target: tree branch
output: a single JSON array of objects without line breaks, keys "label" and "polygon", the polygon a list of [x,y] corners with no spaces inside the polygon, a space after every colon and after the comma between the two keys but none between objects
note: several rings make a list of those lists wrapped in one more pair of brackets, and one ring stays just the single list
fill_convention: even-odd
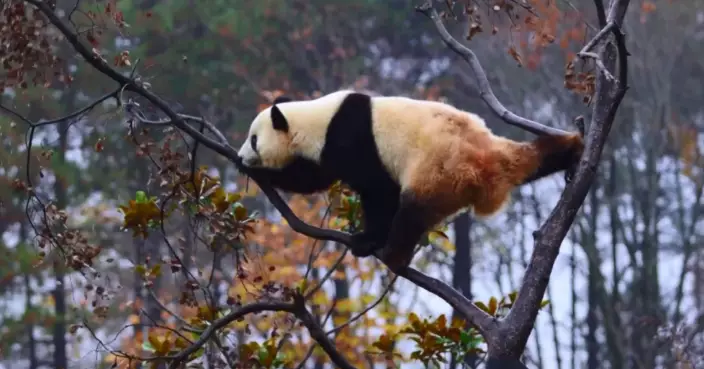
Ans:
[{"label": "tree branch", "polygon": [[295,315],[306,327],[310,333],[312,338],[319,344],[338,368],[347,369],[355,369],[355,368],[336,348],[333,342],[328,338],[326,333],[316,319],[305,306],[305,302],[303,296],[297,294],[294,298],[294,310],[292,311]]},{"label": "tree branch", "polygon": [[234,321],[243,317],[248,314],[257,313],[265,311],[292,311],[293,305],[288,303],[276,302],[260,302],[244,306],[230,313],[223,317],[212,322],[199,338],[198,340],[188,347],[171,358],[170,368],[175,369],[182,362],[199,349],[212,338],[216,331],[226,326]]},{"label": "tree branch", "polygon": [[214,338],[217,331],[223,328],[229,324],[249,314],[267,311],[282,311],[294,314],[306,327],[315,341],[320,345],[337,367],[345,369],[357,369],[349,363],[328,338],[322,328],[305,306],[304,298],[300,295],[295,295],[293,303],[275,302],[265,302],[253,303],[240,308],[230,313],[223,317],[212,322],[199,338],[198,340],[173,357],[165,358],[171,361],[169,368],[175,369],[192,354],[199,350],[205,343]]},{"label": "tree branch", "polygon": [[58,16],[47,3],[39,0],[24,0],[37,8],[61,33],[79,54],[93,67],[119,84],[124,86],[125,90],[134,92],[142,96],[166,114],[175,126],[201,142],[208,147],[220,154],[231,160],[237,158],[236,150],[226,143],[217,142],[201,133],[197,130],[188,124],[172,110],[166,102],[146,89],[142,84],[131,78],[124,76],[111,67],[101,58],[88,49],[78,38],[77,34],[71,30],[69,26],[62,20]]},{"label": "tree branch", "polygon": [[599,56],[604,62],[606,68],[614,70],[617,57],[619,61],[617,70],[618,81],[607,78],[604,74],[598,76],[591,122],[587,133],[585,150],[572,181],[566,187],[559,201],[544,224],[534,234],[535,239],[533,253],[515,303],[505,320],[501,325],[502,337],[509,339],[499,343],[491,355],[519,357],[520,352],[515,352],[516,348],[523,348],[534,325],[541,302],[546,290],[551,272],[562,242],[589,190],[599,163],[603,147],[610,130],[618,108],[627,90],[627,51],[620,27],[630,0],[613,0],[606,25],[613,24],[612,29],[615,35],[616,47],[608,41]]},{"label": "tree branch", "polygon": [[558,129],[550,127],[544,125],[517,115],[506,108],[497,98],[494,94],[485,72],[478,59],[472,50],[464,46],[449,33],[444,25],[442,20],[432,4],[432,0],[427,0],[423,5],[416,7],[416,10],[422,13],[433,21],[441,38],[448,47],[464,59],[470,66],[477,81],[480,96],[497,116],[507,123],[538,135],[567,135],[568,132]]},{"label": "tree branch", "polygon": [[[499,328],[484,336],[489,346],[489,359],[510,359],[517,365],[534,325],[560,245],[584,200],[593,180],[600,158],[604,143],[610,131],[617,109],[627,90],[627,52],[621,27],[630,0],[614,0],[611,4],[608,19],[603,15],[603,5],[601,0],[594,0],[602,30],[585,46],[578,56],[594,58],[598,66],[603,72],[597,77],[597,88],[592,120],[586,139],[586,147],[572,180],[566,187],[558,203],[546,221],[534,235],[535,239],[533,253],[516,300],[507,317],[502,322],[494,322]],[[450,35],[432,4],[432,0],[428,0],[416,9],[433,21],[443,41],[469,64],[477,80],[481,96],[494,113],[508,123],[539,135],[566,133],[515,115],[506,109],[493,94],[484,70],[473,51],[463,45]],[[615,35],[616,51],[608,41],[605,48],[596,54],[589,51],[604,41],[610,31]],[[608,69],[613,69],[617,55],[619,60],[617,81]]]},{"label": "tree branch", "polygon": [[603,61],[597,53],[591,52],[595,45],[604,39],[609,33],[613,31],[616,27],[615,23],[610,22],[595,35],[577,54],[577,56],[583,59],[590,58],[594,60],[598,70],[602,72],[606,78],[612,81],[614,80],[614,76],[608,71],[603,62]]},{"label": "tree branch", "polygon": [[598,21],[599,23],[599,27],[604,28],[607,24],[606,19],[606,15],[604,7],[603,2],[602,0],[594,0]]}]

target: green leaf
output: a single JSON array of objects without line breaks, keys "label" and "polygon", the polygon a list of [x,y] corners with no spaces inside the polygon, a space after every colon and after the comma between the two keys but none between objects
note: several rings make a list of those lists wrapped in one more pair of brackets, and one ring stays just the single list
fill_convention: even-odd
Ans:
[{"label": "green leaf", "polygon": [[471,339],[470,335],[467,332],[463,331],[460,334],[460,339],[462,344],[465,345],[469,344],[469,343]]},{"label": "green leaf", "polygon": [[135,201],[138,203],[146,203],[147,201],[146,193],[143,191],[136,191]]},{"label": "green leaf", "polygon": [[135,272],[139,275],[143,277],[144,277],[147,271],[146,267],[142,264],[139,264],[135,266]]},{"label": "green leaf", "polygon": [[480,301],[478,301],[474,303],[477,307],[484,311],[488,313],[489,311],[488,307],[482,302]]},{"label": "green leaf", "polygon": [[266,360],[268,356],[268,352],[265,346],[263,345],[261,345],[258,354],[258,359],[260,364],[266,361]]},{"label": "green leaf", "polygon": [[510,292],[508,296],[512,304],[515,302],[517,295],[517,291]]},{"label": "green leaf", "polygon": [[147,339],[146,341],[144,341],[142,345],[142,349],[149,352],[153,352],[157,351],[155,349]]}]

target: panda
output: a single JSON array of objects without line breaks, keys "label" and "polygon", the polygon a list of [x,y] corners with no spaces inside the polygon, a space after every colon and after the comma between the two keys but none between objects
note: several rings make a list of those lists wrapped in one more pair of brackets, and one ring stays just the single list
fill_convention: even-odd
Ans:
[{"label": "panda", "polygon": [[520,142],[494,135],[479,116],[440,102],[393,96],[373,96],[351,90],[340,90],[315,99],[302,101],[280,96],[271,107],[260,112],[251,123],[247,137],[238,152],[242,172],[255,178],[261,178],[282,191],[304,194],[310,194],[326,190],[338,179],[359,194],[364,216],[364,230],[352,235],[351,251],[357,257],[365,257],[383,249],[383,260],[391,270],[398,271],[410,264],[415,246],[425,232],[463,208],[470,208],[479,217],[491,216],[503,209],[515,187],[573,167],[581,156],[584,146],[582,134],[545,135],[529,142]]}]

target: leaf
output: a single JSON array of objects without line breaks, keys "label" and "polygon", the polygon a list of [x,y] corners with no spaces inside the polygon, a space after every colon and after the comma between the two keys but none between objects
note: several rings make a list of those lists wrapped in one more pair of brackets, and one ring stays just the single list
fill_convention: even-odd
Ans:
[{"label": "leaf", "polygon": [[522,59],[517,51],[514,46],[511,46],[508,51],[509,55],[517,62],[519,67],[523,65]]},{"label": "leaf", "polygon": [[551,302],[548,300],[543,300],[540,305],[540,307],[541,309],[548,305]]},{"label": "leaf", "polygon": [[135,272],[139,275],[143,277],[145,276],[147,271],[146,267],[142,264],[139,264],[135,266]]},{"label": "leaf", "polygon": [[150,341],[144,341],[142,344],[142,349],[145,351],[151,352],[155,352],[156,351],[154,347],[152,345]]},{"label": "leaf", "polygon": [[161,273],[161,264],[156,264],[151,268],[149,274],[151,275],[149,276],[154,276],[156,277],[160,275]]},{"label": "leaf", "polygon": [[136,191],[135,201],[138,203],[146,203],[147,199],[146,194],[144,191]]},{"label": "leaf", "polygon": [[235,206],[234,211],[235,215],[235,219],[239,221],[243,221],[243,220],[247,219],[247,209],[243,206],[241,204],[237,203]]},{"label": "leaf", "polygon": [[261,364],[264,364],[267,360],[269,356],[269,353],[265,346],[260,346],[258,353],[258,359]]},{"label": "leaf", "polygon": [[482,302],[480,301],[478,301],[474,303],[477,307],[484,311],[488,313],[489,312],[489,308]]},{"label": "leaf", "polygon": [[462,331],[460,334],[460,340],[463,345],[467,345],[470,343],[471,339],[471,337],[466,331]]},{"label": "leaf", "polygon": [[513,303],[514,303],[516,299],[517,295],[517,291],[514,291],[510,293],[509,292],[508,296],[512,304]]},{"label": "leaf", "polygon": [[495,315],[498,306],[498,302],[496,298],[492,296],[490,299],[488,309],[489,307],[489,309],[488,313],[491,315]]},{"label": "leaf", "polygon": [[468,41],[472,39],[476,34],[482,32],[482,28],[481,25],[475,22],[472,22],[470,26],[468,34],[466,37],[466,38]]},{"label": "leaf", "polygon": [[75,334],[80,327],[81,329],[82,325],[80,324],[73,324],[69,327],[69,331],[71,334]]}]

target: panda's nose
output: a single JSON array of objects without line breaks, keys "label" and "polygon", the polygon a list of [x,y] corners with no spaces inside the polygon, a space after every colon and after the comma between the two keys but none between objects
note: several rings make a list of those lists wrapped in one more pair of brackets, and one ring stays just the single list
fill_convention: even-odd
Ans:
[{"label": "panda's nose", "polygon": [[259,157],[257,156],[248,156],[250,157],[246,157],[242,158],[242,163],[247,166],[256,166],[261,164],[261,161]]}]

